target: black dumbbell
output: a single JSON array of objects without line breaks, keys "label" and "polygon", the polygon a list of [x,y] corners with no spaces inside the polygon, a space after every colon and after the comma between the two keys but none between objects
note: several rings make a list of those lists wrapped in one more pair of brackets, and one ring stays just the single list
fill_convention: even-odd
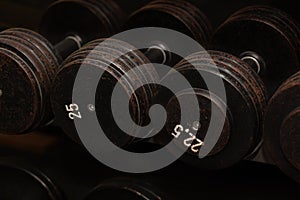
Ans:
[{"label": "black dumbbell", "polygon": [[[177,31],[182,33],[192,38],[202,45],[205,49],[207,47],[210,41],[213,31],[212,25],[208,19],[203,12],[198,9],[195,5],[190,3],[186,1],[179,0],[175,1],[169,0],[154,0],[147,5],[141,8],[132,14],[129,19],[126,25],[127,29],[130,29],[144,27],[160,27],[169,29]],[[165,53],[163,54],[159,52],[153,53],[149,53],[148,58],[153,62],[160,63],[172,66],[176,64],[181,60],[178,56],[166,51],[169,50],[165,43],[158,44],[154,43],[151,50],[156,49],[161,50],[165,50]],[[148,53],[147,50],[142,53]],[[186,10],[187,7],[189,11]]]},{"label": "black dumbbell", "polygon": [[265,6],[254,7],[245,8],[235,13],[225,22],[218,29],[215,33],[213,38],[212,47],[214,49],[230,53],[248,62],[250,62],[254,69],[260,75],[267,88],[269,98],[274,93],[281,83],[294,73],[298,72],[299,66],[299,60],[300,50],[299,46],[300,30],[296,21],[287,14],[277,9]]},{"label": "black dumbbell", "polygon": [[[137,83],[151,83],[158,82],[159,78],[154,66],[147,67],[147,70],[138,67],[147,63],[165,63],[169,61],[165,49],[161,48],[159,44],[154,48],[149,48],[143,53],[127,43],[120,41],[111,39],[106,41],[102,40],[94,41],[88,44],[73,54],[65,61],[54,82],[53,90],[51,100],[53,109],[56,119],[56,123],[60,125],[68,135],[78,142],[80,141],[75,127],[74,120],[79,120],[83,117],[81,111],[96,111],[101,126],[106,133],[111,133],[107,136],[116,144],[122,146],[131,143],[134,138],[123,132],[115,123],[111,110],[111,97],[113,89],[122,76],[131,69],[138,68],[137,74],[126,75],[126,83],[123,83],[124,94],[133,94],[129,106],[133,121],[138,125],[144,125],[149,122],[148,111],[156,95],[157,86],[149,85],[143,87],[137,91],[132,90]],[[127,27],[140,27],[145,21],[145,26],[149,26],[170,28],[187,33],[199,42],[208,43],[208,36],[206,32],[210,32],[210,26],[207,20],[201,12],[191,4],[178,0],[174,1],[164,0],[155,1],[135,12],[130,18]],[[91,77],[98,70],[104,70],[104,73],[99,82],[102,87],[97,88],[95,105],[92,103],[81,106],[72,101],[72,92],[80,89],[74,88],[74,82],[78,71],[83,63],[91,68]],[[83,78],[87,78],[85,86],[82,86],[81,90],[88,91],[93,81],[89,81],[87,76]],[[194,12],[186,12],[187,7]],[[110,64],[109,68],[104,68]]]},{"label": "black dumbbell", "polygon": [[271,4],[271,5],[284,11],[288,13],[292,16],[299,22],[300,18],[299,14],[297,10],[297,6],[296,2],[295,2],[291,0],[285,0],[287,1],[279,0],[273,0]]},{"label": "black dumbbell", "polygon": [[96,0],[82,1],[84,0],[76,1],[61,0],[51,4],[43,18],[40,28],[40,32],[44,37],[39,34],[29,30],[20,28],[14,29],[9,29],[0,33],[0,45],[1,57],[0,74],[1,78],[0,89],[0,132],[8,134],[18,134],[25,133],[40,126],[47,124],[52,118],[49,101],[50,86],[61,63],[69,54],[78,49],[85,43],[93,39],[111,36],[119,31],[124,20],[123,14],[121,10],[113,1]]},{"label": "black dumbbell", "polygon": [[152,27],[160,27],[178,31],[185,34],[189,36],[198,42],[203,46],[206,47],[210,41],[212,34],[212,26],[207,18],[195,5],[183,0],[178,0],[174,1],[170,0],[154,0],[147,5],[138,10],[131,15],[127,23],[127,28]]},{"label": "black dumbbell", "polygon": [[266,113],[264,123],[264,150],[267,157],[274,163],[284,172],[292,178],[300,182],[300,144],[299,146],[300,138],[299,136],[300,122],[300,71],[287,80],[277,91],[270,101]]},{"label": "black dumbbell", "polygon": [[1,175],[0,184],[0,199],[24,199],[39,200],[43,199],[48,200],[61,200],[65,199],[63,194],[58,187],[54,184],[52,180],[42,172],[28,164],[23,161],[18,160],[10,158],[1,158],[0,165],[0,177]]},{"label": "black dumbbell", "polygon": [[142,200],[149,200],[147,199],[155,200],[159,200],[164,199],[160,191],[156,188],[144,181],[138,180],[135,178],[130,177],[132,178],[117,178],[105,181],[100,184],[91,191],[89,193],[84,199],[85,200],[109,199],[118,199],[123,198],[121,199]]},{"label": "black dumbbell", "polygon": [[186,0],[188,1],[197,4],[198,7],[202,8],[203,11],[208,17],[211,21],[215,28],[219,26],[234,12],[245,7],[256,5],[268,5],[272,4],[274,0],[246,0],[242,1],[236,0],[229,0],[225,3],[221,3],[217,0],[206,0],[202,1],[194,0]]},{"label": "black dumbbell", "polygon": [[[193,88],[178,94],[179,98],[186,98],[195,93],[198,99],[201,112],[201,118],[199,122],[192,122],[180,125],[180,110],[177,99],[173,96],[167,107],[168,117],[166,130],[169,137],[163,140],[169,139],[175,131],[186,134],[186,139],[195,139],[193,143],[188,143],[190,147],[188,153],[182,159],[192,164],[208,169],[215,169],[228,167],[244,159],[250,159],[260,148],[262,141],[262,122],[267,100],[273,91],[284,78],[299,69],[299,44],[300,32],[295,22],[284,13],[270,7],[258,6],[244,8],[234,14],[218,28],[213,38],[212,46],[219,51],[209,51],[210,57],[203,53],[193,54],[174,67],[191,82]],[[223,130],[213,150],[203,160],[197,157],[201,149],[209,126],[218,122],[210,122],[212,104],[217,108],[216,118],[225,119]],[[209,91],[202,77],[198,75],[197,69],[213,79],[218,78],[223,80],[227,97],[227,104],[220,94],[219,88]],[[218,68],[219,74],[212,69],[214,65]],[[186,129],[193,132],[184,133]],[[213,138],[206,138],[209,142]],[[177,141],[182,143],[185,141]]]}]

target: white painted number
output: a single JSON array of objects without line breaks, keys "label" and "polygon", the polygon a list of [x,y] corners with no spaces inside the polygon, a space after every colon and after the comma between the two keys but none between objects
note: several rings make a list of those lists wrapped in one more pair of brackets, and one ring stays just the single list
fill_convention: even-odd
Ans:
[{"label": "white painted number", "polygon": [[190,147],[195,139],[196,139],[196,136],[190,133],[189,135],[190,137],[184,140],[184,145],[188,147]]},{"label": "white painted number", "polygon": [[72,104],[64,106],[66,107],[66,111],[70,113],[68,115],[70,119],[74,120],[75,118],[82,119],[82,118],[81,114],[79,110],[79,106],[76,104]]},{"label": "white painted number", "polygon": [[202,145],[203,146],[204,145],[203,141],[202,141],[198,139],[196,139],[197,143],[193,145],[192,145],[191,149],[194,153],[198,153]]},{"label": "white painted number", "polygon": [[173,132],[172,135],[176,138],[177,138],[182,134],[180,133],[184,130],[183,126],[179,125],[177,125],[174,130],[175,134]]},{"label": "white painted number", "polygon": [[[197,136],[189,132],[189,129],[185,129],[187,130],[185,131],[188,135],[188,139],[187,137],[184,141],[183,139],[183,144],[187,147],[189,147],[194,153],[198,153],[200,150],[201,146],[205,145],[204,144],[204,142],[196,137]],[[181,134],[183,133],[184,129],[185,128],[181,125],[177,125],[174,129],[174,133],[171,134],[175,137],[174,138],[178,139]]]}]

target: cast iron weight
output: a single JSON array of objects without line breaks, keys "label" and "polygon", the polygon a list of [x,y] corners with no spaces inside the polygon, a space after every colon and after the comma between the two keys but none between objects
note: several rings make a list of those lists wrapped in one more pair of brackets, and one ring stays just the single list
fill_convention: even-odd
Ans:
[{"label": "cast iron weight", "polygon": [[299,43],[300,39],[300,31],[299,26],[296,21],[283,11],[267,6],[253,6],[242,9],[235,13],[218,28],[213,37],[211,47],[216,50],[227,52],[243,59],[251,60],[260,64],[258,69],[256,63],[253,70],[257,71],[267,88],[269,98],[284,81],[293,74],[297,72],[299,68],[299,63],[300,47]]},{"label": "cast iron weight", "polygon": [[[51,99],[51,104],[55,117],[55,121],[64,131],[68,135],[77,142],[80,143],[74,121],[83,119],[92,115],[96,112],[100,124],[105,133],[110,133],[108,136],[111,141],[119,146],[124,146],[132,141],[132,137],[123,133],[115,123],[111,109],[111,99],[112,93],[116,85],[123,75],[125,80],[121,81],[123,95],[130,95],[131,99],[129,103],[130,113],[136,124],[145,123],[143,118],[146,114],[148,107],[155,95],[155,87],[152,85],[148,85],[135,92],[133,89],[136,84],[143,85],[142,83],[157,82],[158,76],[154,68],[144,54],[139,51],[133,51],[136,49],[127,43],[113,39],[98,39],[87,44],[67,58],[64,62],[54,81]],[[95,96],[95,103],[87,101],[86,105],[80,105],[80,102],[74,102],[73,97],[73,91],[84,94],[88,93],[95,84],[98,84]],[[85,70],[84,74],[79,77],[84,85],[80,84],[77,89],[74,85],[76,79],[78,75],[78,71],[83,68]],[[149,63],[148,69],[140,68],[134,73],[124,76],[129,70],[137,67]],[[104,74],[100,77],[97,76],[100,72]],[[83,95],[82,98],[83,100],[86,95]]]},{"label": "cast iron weight", "polygon": [[[167,104],[167,115],[166,132],[169,137],[157,138],[159,143],[165,143],[174,138],[172,134],[179,134],[184,135],[184,141],[175,138],[178,143],[178,147],[185,145],[189,145],[188,152],[181,158],[186,162],[204,169],[220,169],[228,167],[238,162],[252,153],[260,142],[260,128],[263,115],[263,111],[266,104],[266,95],[264,86],[259,77],[251,67],[244,61],[230,54],[217,51],[210,51],[206,52],[199,52],[188,57],[174,67],[179,73],[183,74],[190,83],[193,88],[188,88],[176,94],[178,98],[188,100],[195,94],[198,100],[200,108],[200,117],[199,121],[192,121],[187,124],[180,124],[181,116],[180,106],[176,97],[172,97]],[[225,119],[222,132],[219,138],[216,138],[217,143],[205,158],[199,159],[198,156],[203,146],[214,137],[216,137],[216,133],[210,133],[207,137],[207,132],[210,126],[214,126],[223,119]],[[219,88],[214,88],[213,91],[209,91],[205,82],[201,75],[205,75],[211,81],[216,80],[221,78],[224,83],[227,99],[226,103]],[[213,117],[218,121],[211,121],[212,113],[212,104],[216,108],[216,112]],[[172,72],[165,77],[172,80]],[[219,71],[220,72],[216,72],[215,65]],[[191,112],[195,108],[190,108]]]},{"label": "cast iron weight", "polygon": [[[276,9],[270,7],[258,6],[243,9],[234,14],[218,28],[213,38],[213,47],[220,51],[210,51],[209,53],[220,71],[220,74],[216,74],[212,69],[213,63],[209,63],[207,56],[203,53],[196,54],[191,56],[186,59],[196,66],[197,69],[213,78],[222,78],[224,82],[227,95],[227,104],[220,96],[217,91],[208,91],[206,86],[202,78],[197,76],[195,69],[186,61],[179,63],[175,68],[186,76],[186,77],[192,84],[194,90],[186,91],[178,95],[182,98],[187,98],[191,93],[195,91],[200,105],[201,115],[199,126],[200,128],[194,131],[194,134],[199,141],[203,142],[205,137],[210,123],[211,114],[211,105],[214,104],[219,110],[216,116],[225,119],[223,131],[216,145],[207,157],[200,159],[197,156],[202,147],[205,143],[198,147],[194,153],[191,148],[188,153],[183,159],[192,164],[207,169],[216,169],[228,167],[244,159],[250,159],[257,151],[260,147],[262,142],[262,122],[267,100],[273,91],[284,78],[294,72],[299,68],[299,30],[295,23],[284,13]],[[168,118],[166,127],[169,135],[174,132],[174,128],[178,125],[180,117],[180,112],[176,98],[170,100],[167,108]],[[223,51],[232,53],[237,56],[222,52]],[[192,126],[193,122],[187,125],[182,126]],[[186,127],[186,129],[192,130],[192,127]]]},{"label": "cast iron weight", "polygon": [[[80,120],[84,117],[83,112],[87,110],[92,113],[96,112],[101,126],[105,133],[111,133],[107,136],[115,144],[122,147],[131,143],[135,139],[122,131],[115,122],[111,110],[111,98],[112,92],[116,84],[125,73],[131,69],[136,68],[141,71],[137,74],[127,75],[124,85],[124,94],[133,94],[129,106],[133,120],[136,124],[141,126],[145,125],[149,122],[148,111],[152,104],[157,92],[157,87],[153,85],[147,85],[136,91],[132,91],[133,86],[138,83],[158,82],[159,78],[154,66],[150,65],[146,70],[138,67],[147,63],[157,63],[168,64],[174,60],[168,56],[167,49],[163,41],[148,49],[143,53],[125,42],[114,40],[108,40],[104,43],[104,39],[94,41],[86,45],[66,59],[61,70],[58,73],[54,82],[51,100],[52,108],[55,115],[55,120],[70,137],[80,143],[75,125],[73,120]],[[146,26],[172,28],[178,31],[190,31],[189,34],[199,42],[208,43],[208,36],[206,32],[211,32],[209,23],[202,13],[193,5],[180,0],[173,1],[165,0],[155,1],[135,12],[130,18],[128,23],[128,27],[140,27],[144,21]],[[81,106],[76,102],[72,102],[72,91],[88,91],[91,87],[93,74],[97,74],[96,70],[104,70],[104,74],[98,83],[103,86],[97,88],[95,105],[91,102]],[[82,77],[87,83],[81,89],[77,88],[73,88],[76,76],[81,64],[87,65],[94,73],[89,74],[92,77]],[[194,12],[186,12],[187,7]],[[105,69],[108,64],[109,68]],[[126,54],[129,50],[131,52]]]},{"label": "cast iron weight", "polygon": [[174,1],[170,0],[154,0],[147,5],[138,10],[131,15],[127,23],[127,29],[145,27],[159,27],[166,28],[180,32],[189,36],[201,44],[202,46],[207,47],[210,41],[213,31],[212,25],[204,13],[193,4],[183,0],[178,0]]},{"label": "cast iron weight", "polygon": [[122,199],[143,200],[159,200],[164,199],[163,196],[160,191],[154,187],[150,184],[143,182],[137,180],[133,178],[114,178],[116,179],[107,180],[103,182],[96,187],[91,191],[89,193],[84,200],[88,200],[109,199]]},{"label": "cast iron weight", "polygon": [[49,200],[64,200],[65,198],[63,193],[51,179],[47,175],[35,168],[30,165],[26,164],[22,161],[17,159],[9,158],[2,158],[0,164],[0,173],[1,177],[0,182],[0,199],[21,199],[42,200],[40,199]]},{"label": "cast iron weight", "polygon": [[[123,20],[123,14],[120,8],[112,1],[107,1],[101,0],[97,1],[91,0],[87,1],[79,0],[61,0],[50,5],[43,19],[40,27],[40,31],[45,37],[30,30],[18,28],[13,29],[9,29],[0,33],[0,55],[1,59],[0,72],[1,81],[0,86],[1,93],[0,98],[0,107],[1,111],[0,118],[0,132],[7,134],[22,134],[48,123],[52,117],[49,101],[50,86],[61,63],[69,54],[78,49],[85,43],[93,39],[109,36],[119,31]],[[54,47],[50,44],[56,44]]]},{"label": "cast iron weight", "polygon": [[287,80],[284,84],[282,84],[275,94],[271,99],[267,108],[264,123],[264,150],[266,155],[285,173],[296,181],[300,182],[300,144],[299,146],[300,138],[300,91],[300,71]]},{"label": "cast iron weight", "polygon": [[[160,27],[169,29],[177,31],[182,33],[192,38],[200,44],[205,48],[208,47],[213,31],[212,25],[208,19],[202,11],[198,9],[195,5],[183,0],[178,0],[174,1],[170,0],[154,0],[147,5],[138,10],[131,15],[127,23],[126,27],[129,29],[145,27]],[[147,54],[148,58],[153,62],[164,64],[171,66],[173,66],[179,62],[183,58],[179,58],[178,56],[168,52],[168,46],[159,40],[158,42],[154,43],[150,54],[149,49],[142,52]],[[153,52],[155,48],[159,52],[153,53]]]}]

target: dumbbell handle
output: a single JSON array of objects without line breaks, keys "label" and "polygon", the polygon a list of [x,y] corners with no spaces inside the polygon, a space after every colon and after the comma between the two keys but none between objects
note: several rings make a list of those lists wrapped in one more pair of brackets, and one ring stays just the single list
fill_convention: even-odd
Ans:
[{"label": "dumbbell handle", "polygon": [[162,45],[154,45],[150,47],[149,47],[145,53],[144,53],[147,58],[153,63],[166,64],[170,60],[170,56],[169,55],[166,51],[166,48]]},{"label": "dumbbell handle", "polygon": [[262,57],[258,54],[254,52],[250,51],[246,51],[240,55],[241,60],[245,61],[251,67],[252,67],[257,74],[261,75],[265,72],[266,66],[264,61]]},{"label": "dumbbell handle", "polygon": [[[80,36],[76,35],[69,35],[63,40],[55,45],[54,47],[56,51],[61,57],[63,59],[67,58],[70,54],[81,48],[83,44],[83,42]],[[150,47],[149,47],[144,54],[151,62],[152,63],[167,64],[170,59],[170,55],[166,52],[166,48],[162,45],[154,45]]]},{"label": "dumbbell handle", "polygon": [[69,55],[82,47],[83,42],[80,36],[76,35],[70,35],[65,38],[65,39],[58,43],[54,46],[57,52],[61,57],[63,59],[67,58]]},{"label": "dumbbell handle", "polygon": [[[168,53],[167,53],[166,49],[167,48],[162,45],[154,45],[147,49],[148,50],[144,53],[152,63],[168,64],[171,59],[171,55]],[[266,66],[264,61],[262,57],[260,55],[256,53],[251,51],[249,51],[242,53],[240,56],[241,60],[245,61],[248,65],[250,65],[255,72],[260,75],[262,75],[265,71]]]}]

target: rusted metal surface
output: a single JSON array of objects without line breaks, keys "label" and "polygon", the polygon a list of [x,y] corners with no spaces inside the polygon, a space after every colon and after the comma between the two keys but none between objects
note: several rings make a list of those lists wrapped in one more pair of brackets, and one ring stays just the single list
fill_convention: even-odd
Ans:
[{"label": "rusted metal surface", "polygon": [[287,80],[278,90],[272,98],[269,103],[266,113],[264,127],[264,132],[265,148],[266,153],[275,164],[284,172],[292,178],[300,182],[300,159],[299,161],[300,148],[299,144],[300,140],[299,133],[300,117],[300,109],[299,105],[300,99],[300,73],[298,72]]},{"label": "rusted metal surface", "polygon": [[1,133],[9,133],[22,132],[30,128],[32,124],[36,121],[40,108],[36,105],[40,105],[42,102],[41,96],[39,88],[35,82],[38,82],[35,77],[33,72],[30,70],[30,66],[19,56],[11,50],[1,48],[1,65],[0,69],[1,75],[1,80],[2,80],[0,84],[2,93],[0,103],[1,112],[0,116],[1,122]]},{"label": "rusted metal surface", "polygon": [[[120,145],[127,143],[129,141],[124,141],[118,136],[121,131],[114,122],[110,109],[110,98],[113,87],[123,74],[130,69],[135,68],[142,64],[149,63],[148,59],[139,51],[133,51],[128,55],[124,55],[115,61],[114,56],[118,57],[129,49],[136,49],[120,41],[114,41],[110,43],[106,42],[91,53],[91,52],[102,40],[91,42],[82,48],[67,59],[63,68],[59,73],[55,82],[54,93],[52,100],[53,108],[58,122],[65,128],[68,133],[76,137],[76,131],[73,122],[68,119],[65,110],[65,105],[70,104],[71,100],[72,90],[76,74],[81,62],[87,64],[90,62],[94,62],[101,66],[105,64],[113,62],[111,70],[110,68],[103,74],[109,76],[99,81],[106,81],[108,85],[104,88],[102,92],[97,92],[98,94],[96,109],[98,114],[98,119],[102,116],[111,116],[104,125],[108,131],[106,132],[115,134],[113,141]],[[210,23],[201,11],[193,5],[184,1],[175,1],[164,0],[160,1],[154,1],[145,6],[132,14],[126,26],[131,28],[152,26],[159,27],[169,28],[183,32],[191,36],[203,44],[208,44],[212,31]],[[138,91],[130,91],[129,86],[138,82],[142,78],[148,82],[153,82],[159,80],[154,68],[147,71],[142,68],[136,68],[142,71],[134,76],[128,77],[127,82],[128,86],[123,89],[128,93],[134,93],[134,98],[130,107],[134,120],[138,125],[146,125],[149,121],[148,112],[149,108],[155,97],[156,89],[154,85],[150,85],[143,87]],[[190,12],[187,12],[187,7]]]},{"label": "rusted metal surface", "polygon": [[[203,168],[212,169],[224,168],[232,165],[246,158],[259,148],[262,141],[262,125],[264,113],[267,101],[281,82],[286,78],[299,69],[299,44],[300,32],[295,22],[286,14],[276,9],[264,6],[255,6],[242,9],[238,11],[231,16],[218,28],[213,37],[211,48],[218,51],[208,51],[214,62],[213,64],[204,53],[200,53],[190,56],[174,67],[184,75],[190,82],[195,91],[207,90],[206,85],[201,77],[196,75],[197,73],[191,64],[195,64],[200,71],[213,77],[218,77],[223,79],[227,95],[227,110],[219,113],[225,113],[225,125],[219,141],[216,145],[214,150],[206,158],[202,159],[197,158],[196,155],[187,155],[183,157],[183,160]],[[209,112],[212,104],[218,105],[216,98],[220,96],[216,91],[208,91],[212,93],[209,98],[203,93],[196,93],[198,101],[202,103],[200,107],[204,115]],[[177,104],[174,99],[169,102],[167,129],[167,133],[171,133],[174,127],[180,119],[180,112],[173,109]],[[242,60],[244,55],[256,55],[252,58],[262,59],[256,63],[249,59]],[[198,137],[203,140],[207,130],[204,128],[198,131]],[[218,67],[220,74],[214,73],[211,67],[215,63]],[[264,69],[259,73],[255,64],[264,64]],[[208,127],[209,119],[207,122],[201,121],[203,127]],[[210,103],[203,103],[206,99],[210,99]],[[290,152],[290,148],[286,148],[286,151]],[[210,114],[205,117],[210,119]]]},{"label": "rusted metal surface", "polygon": [[83,1],[85,0],[76,1],[60,0],[50,5],[41,22],[40,29],[40,33],[44,36],[53,44],[55,44],[63,40],[69,34],[74,34],[79,35],[82,39],[84,43],[92,40],[97,38],[108,37],[117,32],[120,31],[120,24],[126,20],[126,16],[124,16],[123,11],[119,7],[114,1],[97,0],[93,0]]},{"label": "rusted metal surface", "polygon": [[[76,33],[86,42],[95,38],[109,36],[120,30],[122,22],[124,19],[121,9],[112,1],[91,1],[58,1],[51,5],[46,13],[40,29],[47,39],[37,33],[30,30],[18,28],[9,29],[0,33],[1,61],[0,72],[1,81],[0,86],[2,93],[0,101],[1,114],[0,115],[0,133],[8,133],[19,134],[28,132],[49,122],[53,118],[50,105],[50,86],[59,67],[62,61],[61,57],[50,42],[55,43],[72,33]],[[57,36],[57,40],[53,39]]]},{"label": "rusted metal surface", "polygon": [[[211,114],[211,104],[215,104],[217,111],[216,117],[220,120],[225,119],[225,122],[222,134],[213,150],[209,154],[208,156],[214,156],[219,153],[225,148],[229,141],[230,137],[230,118],[227,114],[224,103],[218,99],[218,97],[214,96],[206,91],[199,88],[195,89],[191,91],[187,91],[177,94],[180,98],[186,98],[186,100],[191,99],[190,95],[196,94],[198,102],[201,107],[201,116],[199,121],[200,127],[196,132],[197,138],[203,142],[210,124]],[[180,123],[180,107],[177,101],[177,98],[173,97],[169,102],[167,106],[167,111],[168,115],[167,122],[167,133],[171,133],[176,125]],[[194,156],[196,156],[199,154],[192,152],[189,148],[188,153]],[[193,108],[189,108],[192,110]],[[194,128],[196,127],[191,127]]]},{"label": "rusted metal surface", "polygon": [[[34,129],[41,124],[47,123],[47,122],[51,117],[51,110],[49,106],[49,98],[45,98],[49,95],[51,82],[55,73],[54,68],[58,66],[59,63],[55,57],[51,55],[50,45],[46,50],[46,44],[35,38],[33,34],[29,34],[29,31],[25,29],[8,29],[8,30],[1,32],[0,35],[1,40],[13,40],[19,44],[19,50],[21,46],[23,49],[21,54],[25,60],[31,58],[32,61],[30,62],[34,73],[39,78],[39,82],[34,84],[37,84],[41,90],[42,94],[43,104],[40,105],[40,111],[39,118],[31,125],[30,129]],[[29,106],[32,102],[28,102]],[[18,98],[23,98],[21,97],[15,97]],[[22,113],[25,115],[27,113]]]},{"label": "rusted metal surface", "polygon": [[0,184],[0,199],[20,199],[25,198],[35,200],[43,199],[48,200],[61,200],[65,199],[63,194],[60,190],[50,178],[42,172],[37,169],[23,160],[19,160],[10,158],[6,158],[1,160],[0,165],[0,173],[1,177]]},{"label": "rusted metal surface", "polygon": [[151,184],[148,183],[149,181],[146,182],[131,178],[115,178],[113,179],[104,181],[97,186],[91,191],[88,194],[84,199],[85,200],[86,200],[109,199],[107,198],[115,199],[123,199],[146,200],[159,200],[163,199],[164,194]]},{"label": "rusted metal surface", "polygon": [[[71,104],[73,91],[89,91],[95,81],[99,81],[97,89],[95,103],[95,109],[100,124],[105,133],[109,133],[108,138],[114,143],[119,146],[125,146],[133,141],[133,138],[122,131],[115,122],[111,108],[111,99],[112,93],[116,85],[127,72],[134,68],[138,69],[135,73],[131,73],[124,78],[121,82],[123,92],[130,98],[129,106],[131,115],[135,123],[139,125],[147,124],[148,111],[155,95],[155,86],[147,85],[136,91],[133,90],[135,84],[142,85],[141,83],[158,82],[158,76],[153,67],[145,70],[138,67],[150,62],[140,51],[133,51],[127,52],[135,48],[124,42],[111,39],[107,40],[99,39],[88,44],[81,49],[70,56],[64,63],[56,77],[51,100],[53,110],[55,114],[57,123],[64,129],[67,134],[71,136],[75,141],[80,142],[75,126],[74,121],[69,118],[65,106]],[[79,88],[73,88],[75,80],[78,70],[83,67],[92,73],[87,77],[81,77],[87,82]],[[99,74],[99,70],[103,72],[102,77],[93,77],[92,74]]]},{"label": "rusted metal surface", "polygon": [[299,46],[300,36],[299,25],[289,16],[285,13],[274,8],[263,6],[253,6],[242,9],[234,14],[220,26],[214,35],[212,44],[212,48],[231,53],[237,56],[239,56],[247,51],[251,51],[255,52],[262,57],[266,65],[266,69],[264,73],[260,75],[268,90],[269,98],[273,94],[283,81],[299,70],[299,60],[300,50]]},{"label": "rusted metal surface", "polygon": [[[206,135],[210,123],[211,113],[211,105],[215,104],[218,109],[218,117],[225,117],[225,124],[219,140],[214,148],[206,158],[200,159],[196,156],[199,154],[187,154],[182,159],[189,163],[207,169],[216,169],[228,167],[240,161],[250,154],[260,142],[261,136],[261,123],[266,102],[266,97],[264,85],[261,81],[259,77],[247,63],[232,55],[217,51],[208,51],[209,55],[204,52],[197,53],[188,57],[184,60],[174,67],[177,71],[183,74],[189,81],[196,93],[200,107],[201,116],[200,121],[201,127],[197,133],[197,138],[203,140]],[[221,99],[217,89],[214,91],[207,91],[207,87],[202,77],[198,73],[196,69],[205,74],[213,80],[216,78],[222,78],[224,82],[227,95],[227,105],[224,104],[224,99]],[[176,102],[173,98],[168,104],[168,109],[167,133],[171,133],[175,125],[179,123],[180,117],[180,110],[177,109]],[[220,73],[216,73],[213,65],[217,66]],[[188,97],[189,93],[184,93],[179,95]],[[168,76],[172,76],[171,72]]]},{"label": "rusted metal surface", "polygon": [[201,44],[206,47],[210,40],[212,33],[212,27],[209,21],[205,15],[195,6],[187,1],[177,0],[156,0],[143,7],[135,12],[131,15],[127,24],[127,28],[148,27],[160,27],[167,28],[181,32],[193,38]]}]

